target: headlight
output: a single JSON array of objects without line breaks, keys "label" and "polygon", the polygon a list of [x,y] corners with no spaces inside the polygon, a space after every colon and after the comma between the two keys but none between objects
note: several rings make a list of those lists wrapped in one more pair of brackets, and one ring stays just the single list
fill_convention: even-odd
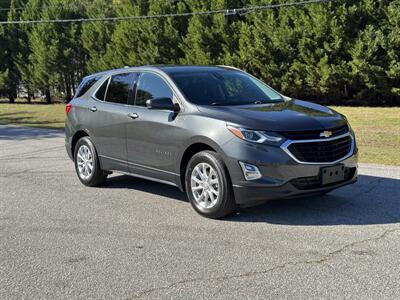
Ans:
[{"label": "headlight", "polygon": [[227,129],[231,131],[234,135],[243,140],[249,141],[250,142],[259,143],[280,144],[283,140],[284,138],[278,134],[273,132],[269,132],[263,131],[252,130],[236,127],[229,125],[227,125]]}]

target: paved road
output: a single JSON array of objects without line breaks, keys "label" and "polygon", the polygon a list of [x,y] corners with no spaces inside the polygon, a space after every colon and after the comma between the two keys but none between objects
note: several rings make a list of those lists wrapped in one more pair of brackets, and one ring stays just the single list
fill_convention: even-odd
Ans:
[{"label": "paved road", "polygon": [[336,191],[327,196],[273,202],[254,208],[246,209],[224,220],[208,220],[197,215],[176,188],[120,175],[113,175],[104,188],[88,188],[81,185],[64,150],[62,132],[3,126],[0,129],[0,299],[116,298],[121,299],[152,298],[279,298],[379,298],[400,299],[400,168],[368,165],[361,165],[359,183]]}]

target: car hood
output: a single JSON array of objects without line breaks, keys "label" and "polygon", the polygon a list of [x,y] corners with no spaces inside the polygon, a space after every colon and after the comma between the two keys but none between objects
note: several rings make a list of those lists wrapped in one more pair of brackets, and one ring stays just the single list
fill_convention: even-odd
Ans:
[{"label": "car hood", "polygon": [[274,131],[292,131],[315,130],[323,130],[338,127],[347,123],[345,117],[333,110],[327,107],[309,102],[293,99],[286,101],[272,104],[252,105],[230,106],[197,106],[202,114],[250,129]]}]

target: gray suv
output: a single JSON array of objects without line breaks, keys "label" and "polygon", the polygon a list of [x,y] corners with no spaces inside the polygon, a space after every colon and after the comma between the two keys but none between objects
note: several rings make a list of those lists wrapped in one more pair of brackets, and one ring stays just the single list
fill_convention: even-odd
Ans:
[{"label": "gray suv", "polygon": [[75,96],[66,107],[67,117],[65,127],[67,152],[74,162],[78,177],[82,183],[88,186],[98,186],[104,183],[108,175],[115,171],[176,186],[186,193],[191,204],[199,214],[212,218],[219,218],[234,212],[238,207],[258,204],[266,200],[323,194],[357,180],[357,148],[354,134],[345,117],[331,109],[320,105],[290,98],[282,95],[254,77],[238,69],[225,66],[145,66],[107,71],[85,77],[78,88]]}]

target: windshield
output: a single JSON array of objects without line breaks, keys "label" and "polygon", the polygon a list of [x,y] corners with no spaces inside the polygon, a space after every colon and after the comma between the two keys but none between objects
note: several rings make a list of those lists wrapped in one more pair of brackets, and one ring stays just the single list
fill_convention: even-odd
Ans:
[{"label": "windshield", "polygon": [[190,103],[201,105],[221,105],[225,106],[236,105],[256,104],[282,102],[282,97],[276,92],[263,83],[250,76],[245,73],[238,71],[226,71],[222,70],[208,71],[181,72],[174,73],[170,75]]}]

